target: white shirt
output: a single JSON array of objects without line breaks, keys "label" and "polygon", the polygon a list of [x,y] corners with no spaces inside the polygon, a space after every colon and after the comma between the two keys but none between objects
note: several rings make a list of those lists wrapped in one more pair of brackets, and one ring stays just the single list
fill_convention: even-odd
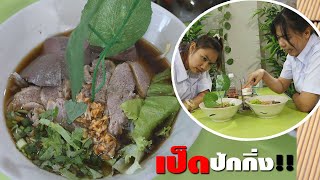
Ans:
[{"label": "white shirt", "polygon": [[186,70],[182,60],[179,52],[177,52],[175,56],[174,65],[174,78],[176,89],[181,100],[191,99],[195,97],[201,92],[205,91],[206,90],[211,90],[212,85],[212,81],[211,79],[208,71],[201,73],[197,74],[191,73],[192,72]]},{"label": "white shirt", "polygon": [[313,33],[310,38],[305,47],[300,54],[296,57],[288,55],[284,64],[280,77],[287,79],[293,79],[294,84],[296,91],[300,93],[303,92],[307,92],[320,95],[320,38]]}]

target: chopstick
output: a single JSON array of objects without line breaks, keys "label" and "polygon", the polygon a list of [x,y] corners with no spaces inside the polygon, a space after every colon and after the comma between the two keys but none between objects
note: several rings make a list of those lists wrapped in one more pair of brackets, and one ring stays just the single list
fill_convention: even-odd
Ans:
[{"label": "chopstick", "polygon": [[242,101],[242,107],[243,111],[245,108],[245,104],[243,103],[245,103],[244,100],[243,94],[242,91],[243,88],[242,83],[240,78],[240,86],[241,90],[240,88],[240,93]]}]

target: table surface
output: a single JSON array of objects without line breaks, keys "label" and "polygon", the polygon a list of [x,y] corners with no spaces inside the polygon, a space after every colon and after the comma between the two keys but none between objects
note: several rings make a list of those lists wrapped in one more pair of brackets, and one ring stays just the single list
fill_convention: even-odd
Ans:
[{"label": "table surface", "polygon": [[[197,155],[201,155],[208,158],[217,157],[216,152],[220,152],[227,153],[229,158],[233,156],[241,158],[243,153],[250,152],[251,148],[258,148],[259,152],[259,157],[271,157],[275,159],[276,154],[293,154],[295,157],[296,151],[296,139],[288,135],[283,136],[269,140],[263,141],[244,142],[225,139],[212,134],[208,131],[202,130],[200,134],[192,146],[188,151],[188,158]],[[179,175],[175,175],[168,173],[164,175],[160,175],[155,178],[157,180],[174,179],[183,180],[196,178],[200,180],[213,179],[226,179],[231,180],[235,179],[240,180],[266,180],[271,178],[276,179],[288,180],[295,179],[295,170],[292,172],[285,171],[281,172],[274,170],[268,173],[258,172],[250,173],[252,172],[228,172],[224,171],[217,173],[212,171],[207,175],[200,175],[192,174],[187,171],[184,173]],[[0,23],[1,23],[22,8],[37,0],[0,0]],[[0,172],[0,180],[8,180],[11,178]],[[194,123],[189,120],[186,120],[186,123]],[[296,160],[294,164],[296,164]]]},{"label": "table surface", "polygon": [[[277,134],[282,132],[294,126],[306,117],[307,113],[305,113],[298,111],[293,102],[289,97],[289,100],[286,104],[282,112],[277,116],[273,118],[265,119],[259,118],[252,110],[247,110],[242,112],[238,112],[230,121],[222,122],[217,122],[213,121],[200,109],[195,110],[192,114],[197,120],[205,126],[212,130],[228,136],[236,137],[241,138],[258,138],[265,137]],[[268,88],[260,88],[256,90],[258,95],[277,95]],[[285,93],[281,95],[286,96]]]}]

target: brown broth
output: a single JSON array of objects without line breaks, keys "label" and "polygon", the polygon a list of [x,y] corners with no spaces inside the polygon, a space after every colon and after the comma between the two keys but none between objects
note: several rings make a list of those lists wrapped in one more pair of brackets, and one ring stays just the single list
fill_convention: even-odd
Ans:
[{"label": "brown broth", "polygon": [[147,41],[143,39],[140,39],[136,44],[137,51],[139,56],[143,61],[145,66],[147,66],[146,70],[147,69],[150,69],[150,73],[156,74],[161,72],[167,68],[171,67],[166,59],[160,59],[161,53],[159,50]]}]

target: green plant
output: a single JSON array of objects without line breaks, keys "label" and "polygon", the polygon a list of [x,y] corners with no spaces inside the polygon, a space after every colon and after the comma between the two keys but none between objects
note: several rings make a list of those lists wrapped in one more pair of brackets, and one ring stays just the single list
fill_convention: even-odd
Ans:
[{"label": "green plant", "polygon": [[[218,74],[225,73],[225,63],[229,65],[233,64],[234,60],[233,58],[229,58],[229,59],[225,61],[224,57],[224,53],[226,54],[227,54],[231,53],[232,49],[229,45],[228,40],[228,32],[231,28],[232,26],[229,21],[231,19],[232,15],[228,9],[229,5],[226,5],[218,8],[218,11],[223,14],[217,21],[218,22],[218,26],[216,29],[212,29],[207,32],[204,31],[205,24],[204,21],[210,17],[211,16],[212,16],[210,13],[205,15],[193,24],[183,37],[182,42],[190,42],[196,39],[200,36],[206,34],[210,36],[215,36],[216,34],[220,34],[218,35],[223,38],[224,50],[224,52],[222,55],[222,63],[221,72],[218,69],[216,65],[212,65],[212,66],[209,71],[210,76],[213,82],[215,82]],[[212,83],[212,90],[216,90],[216,83]]]},{"label": "green plant", "polygon": [[190,42],[196,39],[200,36],[204,34],[205,34],[203,30],[204,26],[205,26],[203,22],[203,21],[209,17],[209,16],[210,15],[206,14],[193,24],[188,31],[187,31],[182,40],[182,42]]},{"label": "green plant", "polygon": [[[224,14],[216,21],[218,21],[218,25],[216,29],[212,29],[207,33],[213,36],[216,34],[220,34],[218,35],[223,38],[224,50],[224,54],[222,54],[223,58],[223,61],[221,69],[222,73],[225,73],[225,62],[227,65],[231,65],[234,63],[234,59],[232,58],[227,58],[229,59],[225,60],[225,54],[230,54],[232,50],[232,49],[229,44],[228,37],[228,32],[231,28],[232,26],[229,21],[231,20],[232,16],[231,12],[228,10],[229,6],[230,5],[224,5],[226,6],[219,7],[218,10],[222,14]],[[213,80],[217,80],[217,77],[221,72],[218,71],[216,66],[213,66],[209,71],[210,76]],[[219,90],[216,88],[216,84],[218,83],[213,83],[212,86],[212,90]]]},{"label": "green plant", "polygon": [[[232,16],[232,15],[228,9],[229,7],[229,5],[225,5],[225,6],[220,7],[219,6],[218,11],[222,13],[223,15],[218,21],[218,27],[217,29],[213,29],[208,32],[209,35],[219,34],[219,36],[223,38],[224,47],[224,51],[226,54],[230,54],[232,50],[232,49],[229,44],[228,39],[228,32],[231,28],[232,26],[229,21],[231,20]],[[234,63],[234,59],[232,58],[228,58],[225,62],[226,64],[231,65]],[[224,66],[223,69],[225,69]]]},{"label": "green plant", "polygon": [[[220,106],[218,105],[223,105],[222,99],[224,95],[225,94],[220,92],[223,91],[227,92],[230,87],[230,81],[229,77],[225,74],[222,74],[221,78],[216,78],[218,86],[216,92],[210,92],[206,94],[205,95],[203,100],[204,104],[207,108],[212,108]],[[218,101],[220,98],[220,104]]]},{"label": "green plant", "polygon": [[[258,9],[257,10],[254,14],[253,17],[258,16],[259,29],[262,34],[261,35],[261,42],[266,44],[265,45],[262,49],[265,52],[267,57],[262,58],[262,63],[272,67],[272,71],[270,71],[276,78],[280,76],[286,57],[287,54],[281,49],[276,38],[270,33],[270,26],[272,22],[278,13],[283,9],[281,6],[269,3],[263,3],[262,7]],[[286,92],[291,98],[295,91],[293,83],[292,83],[289,88]]]}]

